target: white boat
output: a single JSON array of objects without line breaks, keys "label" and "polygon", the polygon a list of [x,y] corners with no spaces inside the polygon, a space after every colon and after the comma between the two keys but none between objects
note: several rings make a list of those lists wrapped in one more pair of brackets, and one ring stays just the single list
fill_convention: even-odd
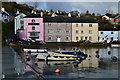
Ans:
[{"label": "white boat", "polygon": [[35,55],[37,57],[35,58],[39,60],[43,60],[48,61],[46,60],[51,61],[74,61],[78,59],[78,60],[82,60],[86,58],[87,56],[80,55],[78,56],[79,55],[69,54],[63,54],[54,52],[50,52],[45,49],[24,49],[24,52],[27,54]]},{"label": "white boat", "polygon": [[32,55],[38,55],[40,53],[47,53],[47,50],[45,49],[23,49],[24,52]]},{"label": "white boat", "polygon": [[111,47],[120,47],[120,44],[111,44]]},{"label": "white boat", "polygon": [[75,61],[77,58],[77,56],[71,55],[60,55],[62,54],[58,55],[60,54],[56,55],[51,54],[47,53],[49,54],[38,54],[38,56],[36,58],[39,60],[43,60],[48,61],[46,60],[51,61]]}]

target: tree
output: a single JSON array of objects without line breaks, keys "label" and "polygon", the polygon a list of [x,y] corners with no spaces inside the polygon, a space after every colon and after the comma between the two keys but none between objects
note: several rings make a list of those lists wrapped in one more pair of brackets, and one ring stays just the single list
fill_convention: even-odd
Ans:
[{"label": "tree", "polygon": [[50,9],[50,12],[51,14],[54,13],[53,9]]},{"label": "tree", "polygon": [[95,13],[92,13],[92,16],[95,16]]},{"label": "tree", "polygon": [[88,9],[86,12],[87,16],[89,13]]}]

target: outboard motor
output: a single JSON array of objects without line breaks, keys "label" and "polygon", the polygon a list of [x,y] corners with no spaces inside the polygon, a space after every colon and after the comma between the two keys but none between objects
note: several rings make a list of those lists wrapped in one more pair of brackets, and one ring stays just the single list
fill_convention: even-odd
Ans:
[{"label": "outboard motor", "polygon": [[89,55],[85,54],[79,50],[80,51],[75,53],[77,53],[77,56],[79,60],[83,60],[87,58],[88,56]]}]

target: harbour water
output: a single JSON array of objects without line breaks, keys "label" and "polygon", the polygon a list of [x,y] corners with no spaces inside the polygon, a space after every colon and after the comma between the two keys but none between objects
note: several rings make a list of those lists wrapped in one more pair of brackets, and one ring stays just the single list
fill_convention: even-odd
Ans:
[{"label": "harbour water", "polygon": [[[46,48],[50,51],[63,50],[67,50],[67,51],[75,49],[79,49],[85,53],[89,55],[88,56],[85,60],[79,62],[67,61],[46,61],[48,62],[42,61],[36,62],[36,64],[43,72],[43,74],[42,75],[47,79],[51,78],[55,80],[62,79],[67,80],[73,80],[88,79],[99,79],[104,78],[109,80],[110,79],[118,79],[119,77],[119,72],[120,68],[119,67],[119,63],[118,59],[120,54],[120,48],[116,48],[106,47],[102,48],[98,47],[77,47],[71,46],[73,47],[67,46],[63,46],[55,47],[57,46],[50,47],[52,46],[46,46]],[[7,78],[11,77],[14,78],[35,78],[36,80],[36,77],[34,77],[34,72],[32,72],[32,70],[25,72],[23,68],[24,68],[23,64],[20,59],[20,57],[16,54],[14,54],[14,60],[11,61],[13,61],[13,65],[10,65],[15,67],[15,69],[14,74],[12,70]],[[60,70],[60,73],[55,73],[55,70],[58,69]],[[4,67],[6,66],[4,62],[4,56],[3,58],[3,63]],[[7,72],[4,68],[3,73],[7,73]],[[8,69],[13,69],[11,68],[7,68],[8,71],[9,71]],[[16,74],[18,76],[15,76],[15,72]],[[41,47],[39,48],[43,48],[45,47]],[[18,72],[19,74],[19,75],[17,74]]]}]

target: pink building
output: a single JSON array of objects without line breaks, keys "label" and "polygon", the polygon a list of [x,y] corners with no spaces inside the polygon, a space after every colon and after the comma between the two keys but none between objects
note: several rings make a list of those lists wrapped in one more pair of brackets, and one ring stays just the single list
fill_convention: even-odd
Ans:
[{"label": "pink building", "polygon": [[28,16],[24,17],[24,28],[25,29],[21,30],[18,31],[19,35],[18,35],[20,39],[27,40],[31,39],[30,40],[40,41],[44,41],[44,33],[43,22],[43,18],[39,17],[40,16],[30,15],[32,16]]}]

